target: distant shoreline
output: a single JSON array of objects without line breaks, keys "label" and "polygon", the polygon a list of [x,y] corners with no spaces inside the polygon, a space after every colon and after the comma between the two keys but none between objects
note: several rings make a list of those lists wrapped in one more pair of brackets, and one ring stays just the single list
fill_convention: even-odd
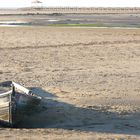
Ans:
[{"label": "distant shoreline", "polygon": [[79,13],[84,14],[140,14],[140,8],[138,7],[131,7],[133,8],[127,7],[119,7],[121,8],[117,7],[116,8],[114,7],[93,7],[95,8],[91,7],[46,7],[48,8],[44,7],[28,7],[24,8],[0,8],[0,15],[18,15],[39,14],[43,15],[41,14],[64,14],[62,13],[67,14],[65,13],[72,14],[81,14]]}]

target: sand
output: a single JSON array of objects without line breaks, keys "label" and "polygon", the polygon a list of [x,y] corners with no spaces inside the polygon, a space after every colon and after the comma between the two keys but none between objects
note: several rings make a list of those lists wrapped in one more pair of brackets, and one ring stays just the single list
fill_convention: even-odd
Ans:
[{"label": "sand", "polygon": [[22,128],[15,129],[1,128],[0,133],[0,139],[73,139],[140,139],[140,73],[140,29],[115,29],[111,28],[105,29],[81,28],[70,28],[26,27],[0,27],[0,82],[7,80],[12,80],[28,87],[32,88],[34,92],[43,97],[42,102],[35,111],[27,115],[23,116],[23,122],[17,126]]}]

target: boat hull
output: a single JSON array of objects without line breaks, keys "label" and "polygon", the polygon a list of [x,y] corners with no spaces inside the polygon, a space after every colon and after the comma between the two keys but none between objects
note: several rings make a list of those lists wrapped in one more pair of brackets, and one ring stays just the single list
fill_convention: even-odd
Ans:
[{"label": "boat hull", "polygon": [[[16,86],[12,86],[10,91],[4,92],[1,91],[0,94],[0,124],[4,125],[5,126],[10,126],[14,127],[15,125],[21,121],[22,121],[23,114],[27,112],[24,111],[28,109],[34,109],[31,107],[36,106],[40,103],[40,99],[38,98],[33,94],[32,94],[25,88],[21,86],[22,88],[23,89],[20,92],[19,89],[17,90],[17,87],[19,88],[20,87],[20,85],[18,86],[14,85]],[[22,91],[23,90],[23,91],[27,90],[30,94],[23,92]]]}]

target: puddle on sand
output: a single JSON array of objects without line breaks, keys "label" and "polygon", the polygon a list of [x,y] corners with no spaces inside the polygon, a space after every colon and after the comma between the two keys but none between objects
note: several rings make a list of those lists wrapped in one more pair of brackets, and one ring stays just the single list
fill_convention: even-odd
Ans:
[{"label": "puddle on sand", "polygon": [[11,25],[1,24],[0,27],[17,27],[22,25]]},{"label": "puddle on sand", "polygon": [[0,21],[0,27],[12,27],[23,26],[27,25],[28,27],[30,24],[31,23],[24,21]]},{"label": "puddle on sand", "polygon": [[47,21],[50,22],[56,22],[60,20],[55,19],[51,19]]}]

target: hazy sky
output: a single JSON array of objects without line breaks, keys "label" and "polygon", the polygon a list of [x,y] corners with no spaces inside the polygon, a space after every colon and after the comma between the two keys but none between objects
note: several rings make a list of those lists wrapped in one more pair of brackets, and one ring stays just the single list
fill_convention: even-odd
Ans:
[{"label": "hazy sky", "polygon": [[[44,3],[41,5],[46,6],[82,6],[89,7],[87,6],[94,7],[140,7],[140,0],[40,0]],[[24,7],[31,6],[31,1],[33,0],[0,0],[0,7]]]}]

